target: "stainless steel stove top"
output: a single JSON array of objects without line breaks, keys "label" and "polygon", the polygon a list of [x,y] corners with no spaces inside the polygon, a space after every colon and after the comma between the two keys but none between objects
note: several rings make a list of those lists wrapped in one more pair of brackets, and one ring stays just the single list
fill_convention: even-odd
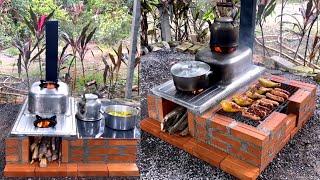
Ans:
[{"label": "stainless steel stove top", "polygon": [[190,94],[178,91],[176,89],[172,80],[166,82],[152,89],[152,92],[156,95],[173,102],[186,108],[194,113],[201,114],[210,108],[220,103],[220,101],[224,99],[241,88],[245,86],[252,81],[256,79],[264,72],[264,68],[257,66],[253,65],[248,71],[244,72],[237,78],[233,80],[230,84],[226,85],[222,84],[218,84],[207,89],[197,94]]},{"label": "stainless steel stove top", "polygon": [[74,98],[70,97],[69,100],[69,106],[68,111],[66,114],[62,115],[57,115],[57,123],[55,127],[51,128],[39,128],[35,127],[33,123],[35,119],[36,119],[35,114],[30,114],[27,106],[28,98],[23,105],[12,129],[11,134],[14,135],[22,136],[26,135],[31,136],[66,136],[68,137],[77,135],[77,127],[75,115],[76,111],[76,106]]}]

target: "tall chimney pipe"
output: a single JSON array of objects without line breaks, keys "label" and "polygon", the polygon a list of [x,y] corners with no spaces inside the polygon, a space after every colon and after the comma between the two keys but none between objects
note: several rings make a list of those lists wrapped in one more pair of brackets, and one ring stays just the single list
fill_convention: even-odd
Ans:
[{"label": "tall chimney pipe", "polygon": [[46,81],[55,82],[59,81],[58,80],[58,21],[47,21],[45,26],[46,38]]}]

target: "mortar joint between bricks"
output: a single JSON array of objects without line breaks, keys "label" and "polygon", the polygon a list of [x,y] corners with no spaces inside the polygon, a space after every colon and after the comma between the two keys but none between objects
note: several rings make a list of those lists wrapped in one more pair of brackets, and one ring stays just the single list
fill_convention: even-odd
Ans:
[{"label": "mortar joint between bricks", "polygon": [[241,143],[240,149],[243,151],[248,152],[248,143],[243,141],[239,142]]},{"label": "mortar joint between bricks", "polygon": [[231,153],[232,145],[231,144],[227,144],[227,146],[226,150],[229,155]]},{"label": "mortar joint between bricks", "polygon": [[231,135],[231,129],[238,125],[239,124],[235,121],[233,121],[226,127],[227,131],[227,134],[230,135]]},{"label": "mortar joint between bricks", "polygon": [[206,131],[206,140],[207,142],[210,141],[210,132],[209,134],[211,122],[210,119],[206,119],[206,125],[205,123]]},{"label": "mortar joint between bricks", "polygon": [[23,138],[19,138],[18,141],[18,155],[19,161],[17,162],[22,163],[23,163],[22,160],[22,147],[23,149],[22,144]]},{"label": "mortar joint between bricks", "polygon": [[271,131],[268,129],[264,127],[258,126],[257,129],[262,131],[263,132],[267,134],[267,137],[268,135],[271,139]]},{"label": "mortar joint between bricks", "polygon": [[83,140],[83,152],[84,152],[83,156],[83,160],[84,162],[88,162],[89,150],[88,144],[88,140]]},{"label": "mortar joint between bricks", "polygon": [[158,107],[158,105],[160,102],[160,97],[156,96],[155,101],[155,107],[157,116],[156,114],[157,118],[157,120],[160,121],[160,115]]}]

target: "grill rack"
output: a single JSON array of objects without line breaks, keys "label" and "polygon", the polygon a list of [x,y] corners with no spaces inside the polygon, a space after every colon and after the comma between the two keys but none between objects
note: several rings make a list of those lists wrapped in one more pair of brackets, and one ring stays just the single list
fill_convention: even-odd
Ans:
[{"label": "grill rack", "polygon": [[[242,116],[241,113],[242,112],[233,113],[225,112],[221,109],[217,112],[218,114],[226,116],[240,122],[256,127],[268,117],[272,112],[276,112],[287,113],[287,110],[289,102],[287,99],[286,101],[282,103],[269,112],[266,116],[259,121],[255,121],[248,118]],[[289,97],[293,95],[298,89],[299,88],[290,85],[281,83],[281,87],[280,88],[290,92],[290,96]]]}]

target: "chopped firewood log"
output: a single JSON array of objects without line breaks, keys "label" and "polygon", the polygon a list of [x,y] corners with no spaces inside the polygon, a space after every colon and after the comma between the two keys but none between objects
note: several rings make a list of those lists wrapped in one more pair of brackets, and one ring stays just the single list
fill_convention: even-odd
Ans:
[{"label": "chopped firewood log", "polygon": [[38,142],[33,142],[35,143],[32,143],[30,147],[30,151],[33,152],[35,148],[38,144]]},{"label": "chopped firewood log", "polygon": [[46,155],[45,153],[46,158],[48,158],[52,157],[52,153],[51,149],[47,149]]},{"label": "chopped firewood log", "polygon": [[33,164],[35,160],[37,160],[39,156],[39,146],[38,143],[34,149],[33,153],[32,154],[32,159],[31,164]]},{"label": "chopped firewood log", "polygon": [[47,161],[46,157],[41,157],[40,160],[39,166],[42,168],[47,167]]},{"label": "chopped firewood log", "polygon": [[180,106],[176,108],[165,116],[162,123],[161,124],[161,131],[166,132],[169,128],[173,124],[179,120],[179,116],[182,116],[184,111],[187,110],[183,107],[180,107]]},{"label": "chopped firewood log", "polygon": [[171,134],[172,134],[178,131],[178,130],[184,121],[186,121],[187,117],[187,113],[185,112],[181,118],[176,122],[178,123],[176,123],[168,130],[170,135]]},{"label": "chopped firewood log", "polygon": [[181,130],[180,135],[183,136],[187,136],[189,133],[189,128],[187,127],[182,131]]},{"label": "chopped firewood log", "polygon": [[52,138],[51,139],[51,147],[54,152],[56,149],[56,144],[55,139],[57,138],[54,137]]}]

